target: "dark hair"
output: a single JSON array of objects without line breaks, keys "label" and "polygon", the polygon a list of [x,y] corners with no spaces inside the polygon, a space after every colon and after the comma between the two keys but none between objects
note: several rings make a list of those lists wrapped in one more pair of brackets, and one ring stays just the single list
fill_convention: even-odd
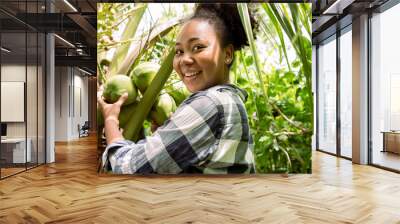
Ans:
[{"label": "dark hair", "polygon": [[[189,20],[196,19],[201,19],[206,20],[213,25],[217,32],[217,34],[220,38],[222,47],[226,47],[227,45],[232,44],[234,48],[234,51],[239,50],[245,46],[249,45],[244,28],[242,24],[238,10],[236,4],[218,3],[198,3],[193,16],[189,18]],[[253,16],[250,13],[250,19],[253,30],[257,29],[257,25]]]}]

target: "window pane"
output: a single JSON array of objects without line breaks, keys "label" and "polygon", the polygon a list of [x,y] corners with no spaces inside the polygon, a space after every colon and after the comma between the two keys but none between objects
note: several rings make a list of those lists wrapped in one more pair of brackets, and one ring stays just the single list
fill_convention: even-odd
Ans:
[{"label": "window pane", "polygon": [[372,88],[372,112],[371,110],[372,118],[372,163],[398,170],[400,170],[400,113],[399,108],[400,84],[400,72],[398,52],[400,52],[400,45],[397,43],[400,38],[400,30],[395,28],[400,20],[400,3],[392,8],[380,14],[375,14],[371,20],[372,30],[372,78],[371,82]]},{"label": "window pane", "polygon": [[327,43],[319,46],[318,59],[318,103],[318,123],[319,125],[318,130],[318,145],[319,149],[327,152],[336,153],[336,43],[335,39]]},{"label": "window pane", "polygon": [[351,29],[350,31],[341,35],[340,40],[340,70],[341,68],[340,77],[340,109],[341,131],[341,155],[351,158],[352,156],[352,34]]},{"label": "window pane", "polygon": [[26,140],[26,124],[24,115],[25,105],[26,75],[27,70],[26,61],[26,32],[21,32],[15,33],[11,32],[1,34],[1,47],[8,50],[1,50],[1,108],[1,122],[3,127],[1,145],[1,172],[2,178],[25,170],[25,163],[30,161],[31,155],[30,146],[30,142]]}]

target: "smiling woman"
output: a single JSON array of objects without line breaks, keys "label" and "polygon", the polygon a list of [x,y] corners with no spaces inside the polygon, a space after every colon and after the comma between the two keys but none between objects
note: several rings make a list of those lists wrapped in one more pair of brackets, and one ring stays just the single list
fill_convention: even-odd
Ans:
[{"label": "smiling woman", "polygon": [[[199,4],[194,14],[184,25],[176,41],[176,55],[174,59],[174,68],[189,90],[194,92],[208,88],[212,86],[229,83],[229,69],[233,62],[234,51],[239,50],[248,43],[245,32],[240,19],[236,5],[232,4]],[[251,17],[253,27],[255,27],[254,19]]]},{"label": "smiling woman", "polygon": [[231,63],[233,54],[233,46],[230,45],[224,48],[221,46],[220,41],[214,28],[208,21],[198,19],[194,19],[187,22],[184,26],[177,39],[176,48],[176,54],[174,58],[174,68],[190,92],[196,92],[212,86],[229,83],[229,69],[227,65]]},{"label": "smiling woman", "polygon": [[183,25],[176,39],[176,47],[173,66],[185,85],[192,94],[182,103],[166,122],[151,135],[135,143],[124,139],[118,128],[118,117],[121,107],[128,95],[123,95],[115,104],[106,104],[102,97],[98,99],[103,111],[106,138],[108,144],[103,154],[102,163],[103,170],[126,174],[139,173],[201,173],[216,174],[239,173],[254,173],[253,145],[246,110],[244,103],[248,95],[245,91],[229,83],[229,71],[234,58],[234,52],[247,44],[246,36],[235,4],[198,4],[194,14]]}]

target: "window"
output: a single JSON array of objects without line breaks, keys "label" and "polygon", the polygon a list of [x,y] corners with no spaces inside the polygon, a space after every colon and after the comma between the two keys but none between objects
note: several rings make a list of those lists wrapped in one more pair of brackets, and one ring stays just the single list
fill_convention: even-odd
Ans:
[{"label": "window", "polygon": [[373,164],[386,167],[391,169],[400,170],[400,102],[399,98],[400,94],[400,70],[398,52],[400,52],[400,45],[397,43],[400,38],[400,31],[396,28],[400,19],[400,4],[399,4],[379,14],[375,14],[371,19],[371,54],[371,63],[372,67],[371,76],[371,97],[370,102],[372,110],[371,112],[372,162]]},{"label": "window", "polygon": [[320,44],[318,50],[318,119],[318,149],[324,151],[332,153],[336,153],[336,39],[335,41],[336,36],[328,39],[327,42]]},{"label": "window", "polygon": [[340,151],[341,156],[352,158],[352,37],[351,26],[342,31],[340,38],[340,136]]}]

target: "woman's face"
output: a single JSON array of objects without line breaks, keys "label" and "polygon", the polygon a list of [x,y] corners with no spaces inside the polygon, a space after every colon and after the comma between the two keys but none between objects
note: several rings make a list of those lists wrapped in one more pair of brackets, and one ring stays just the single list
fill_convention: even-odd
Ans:
[{"label": "woman's face", "polygon": [[229,83],[229,72],[227,64],[231,63],[233,51],[233,47],[221,48],[220,41],[215,31],[213,26],[206,21],[197,19],[193,19],[185,23],[176,41],[176,52],[173,63],[173,67],[178,74],[190,92],[196,92],[220,84]]}]

